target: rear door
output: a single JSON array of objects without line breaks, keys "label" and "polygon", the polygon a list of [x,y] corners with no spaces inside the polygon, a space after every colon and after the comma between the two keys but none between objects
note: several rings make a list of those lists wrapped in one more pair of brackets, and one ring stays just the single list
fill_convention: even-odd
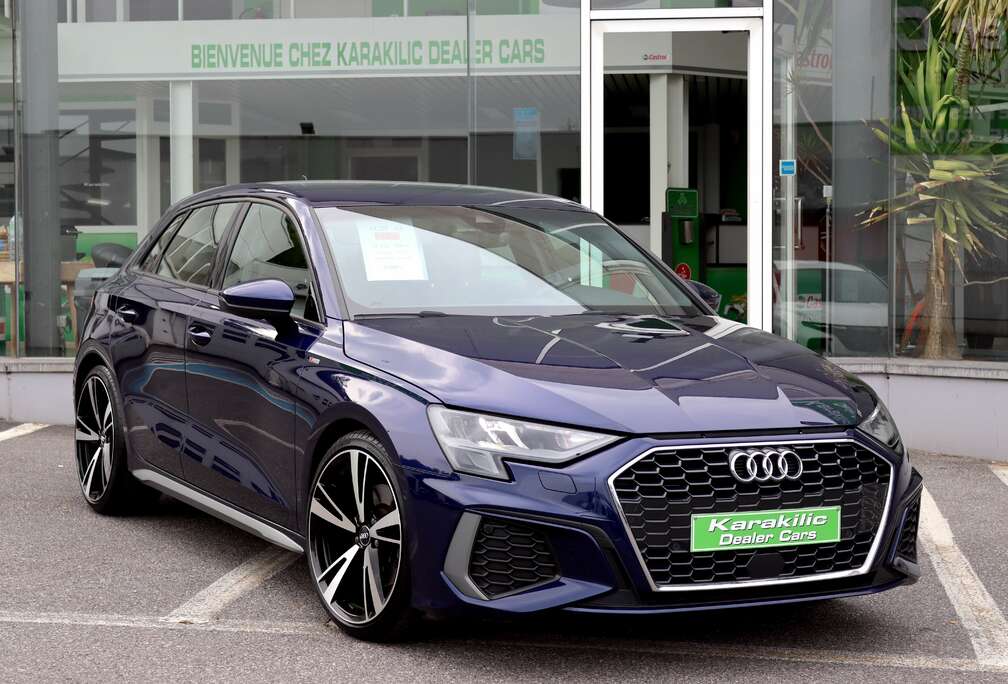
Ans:
[{"label": "rear door", "polygon": [[186,479],[203,489],[269,521],[286,526],[294,526],[298,478],[295,467],[295,403],[298,368],[304,364],[304,351],[321,333],[320,316],[316,303],[315,288],[296,218],[283,207],[266,202],[251,202],[234,234],[223,249],[218,278],[221,288],[262,278],[276,278],[288,283],[297,296],[290,320],[279,326],[222,309],[216,292],[205,294],[191,311],[187,324],[186,355],[189,411],[205,441],[197,447],[183,447],[183,467]]},{"label": "rear door", "polygon": [[210,205],[185,211],[176,216],[139,265],[126,274],[125,284],[109,298],[113,319],[110,351],[123,394],[127,438],[133,451],[150,464],[173,475],[182,476],[179,452],[189,425],[184,360],[187,315],[209,283],[210,270],[217,243],[224,234],[237,206],[233,204]]}]

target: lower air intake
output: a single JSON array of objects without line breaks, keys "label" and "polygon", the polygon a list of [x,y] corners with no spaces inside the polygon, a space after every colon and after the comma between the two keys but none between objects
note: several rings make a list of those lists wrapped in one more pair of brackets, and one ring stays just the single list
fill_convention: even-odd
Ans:
[{"label": "lower air intake", "polygon": [[500,597],[554,579],[559,573],[555,557],[544,532],[538,528],[501,519],[483,517],[473,542],[468,571],[471,581],[489,598]]}]

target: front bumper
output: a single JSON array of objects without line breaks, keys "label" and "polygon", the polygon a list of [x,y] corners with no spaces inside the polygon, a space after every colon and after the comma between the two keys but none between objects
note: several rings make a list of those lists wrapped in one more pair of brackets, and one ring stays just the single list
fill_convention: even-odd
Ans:
[{"label": "front bumper", "polygon": [[[413,471],[406,474],[413,496],[415,544],[411,563],[416,607],[429,613],[442,614],[477,611],[501,614],[519,614],[551,609],[624,613],[657,613],[812,600],[872,593],[916,580],[919,573],[916,556],[916,513],[923,481],[904,459],[853,431],[826,435],[774,435],[771,440],[784,444],[836,440],[867,446],[892,466],[891,485],[871,556],[856,572],[832,573],[781,581],[739,581],[667,591],[656,586],[631,535],[609,482],[612,476],[649,450],[732,442],[751,444],[753,439],[668,440],[633,438],[559,470],[511,463],[512,483],[467,476],[442,477]],[[487,569],[482,553],[499,543],[520,558],[521,582]]]}]

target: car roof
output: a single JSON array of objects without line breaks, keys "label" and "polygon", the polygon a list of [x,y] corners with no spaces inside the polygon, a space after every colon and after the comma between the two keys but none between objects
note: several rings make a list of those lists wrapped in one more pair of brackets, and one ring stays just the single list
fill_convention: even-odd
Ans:
[{"label": "car roof", "polygon": [[299,198],[310,204],[339,206],[358,205],[464,206],[522,205],[531,208],[546,208],[588,211],[584,206],[568,200],[543,194],[507,189],[455,184],[365,181],[273,181],[222,186],[200,192],[186,199],[182,205],[213,199],[241,196],[285,195]]}]

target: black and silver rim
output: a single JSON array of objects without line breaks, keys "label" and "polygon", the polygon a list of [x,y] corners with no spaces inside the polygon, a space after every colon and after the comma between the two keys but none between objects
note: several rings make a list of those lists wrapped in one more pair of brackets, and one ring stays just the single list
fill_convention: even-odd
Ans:
[{"label": "black and silver rim", "polygon": [[115,433],[114,414],[110,392],[103,381],[97,376],[89,376],[79,395],[76,408],[76,426],[75,441],[78,472],[83,493],[87,500],[93,503],[98,501],[106,491],[111,475]]},{"label": "black and silver rim", "polygon": [[337,617],[347,623],[358,625],[372,621],[382,612],[395,588],[399,572],[402,542],[399,505],[388,475],[377,459],[362,449],[350,448],[340,452],[325,466],[313,489],[308,524],[310,566],[323,599]]}]

